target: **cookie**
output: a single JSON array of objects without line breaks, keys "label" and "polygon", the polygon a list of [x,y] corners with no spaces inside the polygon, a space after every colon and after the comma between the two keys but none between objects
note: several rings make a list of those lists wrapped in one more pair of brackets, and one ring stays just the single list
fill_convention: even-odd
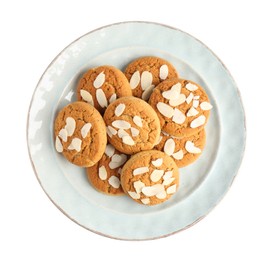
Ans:
[{"label": "cookie", "polygon": [[149,150],[153,148],[157,141],[160,135],[160,123],[157,115],[150,105],[141,99],[134,97],[122,97],[110,104],[105,111],[104,118],[107,128],[108,140],[116,149],[125,154],[133,154],[145,150]]},{"label": "cookie", "polygon": [[89,70],[85,73],[79,81],[77,88],[77,97],[79,101],[84,101],[92,105],[101,113],[103,113],[108,105],[115,100],[120,97],[127,96],[132,96],[132,92],[128,81],[124,74],[118,69],[112,66],[100,66]]},{"label": "cookie", "polygon": [[99,191],[104,193],[108,195],[124,195],[123,189],[120,184],[120,175],[122,167],[129,157],[128,155],[122,154],[115,149],[111,144],[107,144],[106,149],[102,157],[98,163],[93,166],[86,169],[87,176],[90,183]]},{"label": "cookie", "polygon": [[154,149],[162,151],[173,158],[178,167],[184,167],[196,161],[201,154],[204,148],[206,142],[206,138],[205,129],[202,129],[201,131],[194,135],[188,137],[182,138],[177,138],[169,135],[163,132],[161,134],[159,142],[154,148]]},{"label": "cookie", "polygon": [[177,191],[179,184],[179,173],[178,168],[173,159],[169,156],[162,152],[154,150],[143,151],[132,156],[125,164],[122,169],[121,176],[121,184],[124,191],[127,194],[135,201],[147,205],[154,205],[159,204],[167,200]]},{"label": "cookie", "polygon": [[152,92],[154,87],[164,80],[178,77],[178,74],[174,66],[167,61],[161,58],[157,57],[142,57],[135,60],[128,65],[125,70],[125,75],[129,81],[133,94],[133,96],[141,98],[146,101],[148,100]]},{"label": "cookie", "polygon": [[192,81],[181,79],[171,79],[162,82],[155,88],[149,99],[149,103],[156,111],[160,120],[162,131],[176,137],[185,137],[194,135],[201,131],[207,122],[212,106],[209,102],[209,99],[204,89],[200,86]]},{"label": "cookie", "polygon": [[91,105],[83,102],[78,101],[65,106],[58,114],[55,120],[54,132],[55,134],[55,144],[56,150],[64,155],[66,159],[76,165],[83,167],[90,167],[99,161],[103,154],[106,146],[107,141],[106,128],[102,117],[98,111]]}]

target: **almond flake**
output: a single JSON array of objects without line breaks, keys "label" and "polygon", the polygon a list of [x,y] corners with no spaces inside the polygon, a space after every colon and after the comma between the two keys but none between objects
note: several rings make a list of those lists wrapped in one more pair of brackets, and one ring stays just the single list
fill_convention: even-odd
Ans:
[{"label": "almond flake", "polygon": [[56,136],[55,145],[55,147],[58,153],[59,151],[59,153],[63,152],[63,147],[61,142],[58,136]]},{"label": "almond flake", "polygon": [[187,115],[187,117],[194,116],[196,116],[199,112],[193,107],[192,107],[188,110]]},{"label": "almond flake", "polygon": [[161,141],[163,137],[160,135],[155,145],[158,145]]},{"label": "almond flake", "polygon": [[116,135],[117,134],[117,130],[112,127],[113,126],[109,126],[107,127],[112,135]]},{"label": "almond flake", "polygon": [[133,117],[133,121],[137,126],[142,127],[143,126],[141,117],[136,115],[136,116]]},{"label": "almond flake", "polygon": [[139,194],[135,192],[128,191],[129,196],[134,199],[140,199],[140,194]]},{"label": "almond flake", "polygon": [[128,129],[132,126],[131,125],[129,122],[122,120],[116,120],[112,122],[112,125],[117,128],[122,129]]},{"label": "almond flake", "polygon": [[96,92],[96,98],[100,106],[103,108],[108,106],[108,102],[105,95],[104,91],[101,89],[97,89]]},{"label": "almond flake", "polygon": [[147,71],[144,71],[141,75],[141,86],[142,90],[144,90],[151,86],[152,84],[153,77],[151,73]]},{"label": "almond flake", "polygon": [[127,135],[129,136],[123,136],[122,138],[122,142],[127,145],[131,145],[129,146],[135,145],[135,143],[131,136]]},{"label": "almond flake", "polygon": [[157,108],[162,115],[168,118],[171,118],[172,117],[174,113],[174,109],[170,106],[162,102],[158,102],[157,104]]},{"label": "almond flake", "polygon": [[164,170],[159,170],[155,169],[155,171],[154,169],[150,176],[151,181],[156,182],[160,180],[164,173]]},{"label": "almond flake", "polygon": [[168,139],[165,143],[164,147],[164,151],[167,155],[171,156],[174,152],[175,148],[175,143],[173,139],[172,138]]},{"label": "almond flake", "polygon": [[139,135],[139,130],[133,127],[130,128],[132,136],[134,137]]},{"label": "almond flake", "polygon": [[167,90],[167,91],[162,92],[162,96],[167,99],[170,100],[177,99],[177,98],[180,93],[178,93],[175,91],[171,90]]},{"label": "almond flake", "polygon": [[174,112],[173,116],[172,121],[178,124],[180,124],[184,123],[184,122],[186,118],[185,116],[179,109],[175,108],[174,107]]},{"label": "almond flake", "polygon": [[120,163],[121,165],[125,163],[127,159],[127,156],[124,154],[114,154],[111,159],[111,161],[116,163]]},{"label": "almond flake", "polygon": [[172,157],[177,160],[181,160],[183,157],[183,151],[181,149],[177,152],[172,154]]},{"label": "almond flake", "polygon": [[173,178],[169,178],[165,180],[164,180],[162,184],[165,186],[167,186],[171,184],[175,179],[176,178],[171,177]]},{"label": "almond flake", "polygon": [[100,72],[102,73],[99,73],[95,80],[94,79],[93,85],[95,88],[99,88],[104,84],[105,80],[105,76],[104,72]]},{"label": "almond flake", "polygon": [[106,132],[109,137],[112,138],[112,136],[113,136],[111,132],[110,132],[108,127],[106,127]]},{"label": "almond flake", "polygon": [[115,149],[111,144],[107,144],[106,148],[104,153],[110,158],[111,157],[114,155]]},{"label": "almond flake", "polygon": [[67,117],[66,119],[66,123],[65,128],[67,130],[67,134],[68,136],[72,136],[74,132],[76,127],[76,123],[75,119],[71,117]]},{"label": "almond flake", "polygon": [[167,195],[165,190],[162,191],[156,194],[156,197],[159,199],[165,199]]},{"label": "almond flake", "polygon": [[186,99],[186,103],[189,104],[192,100],[194,96],[191,92]]},{"label": "almond flake", "polygon": [[142,94],[142,99],[146,101],[148,100],[154,89],[154,85],[150,85],[150,86],[146,88]]},{"label": "almond flake", "polygon": [[168,71],[168,66],[165,64],[161,66],[159,70],[159,76],[161,80],[165,80],[168,76],[169,70]]},{"label": "almond flake", "polygon": [[197,147],[195,147],[194,143],[190,141],[187,141],[185,145],[185,149],[190,153],[196,154],[201,153],[201,149]]},{"label": "almond flake", "polygon": [[194,91],[198,89],[198,86],[194,85],[196,84],[188,83],[186,86],[186,88],[190,91]]},{"label": "almond flake", "polygon": [[86,123],[81,129],[81,134],[83,138],[85,138],[90,130],[92,126],[92,124],[90,123]]},{"label": "almond flake", "polygon": [[124,136],[128,136],[129,135],[125,130],[121,129],[119,129],[118,132],[118,137],[121,138]]},{"label": "almond flake", "polygon": [[126,104],[122,104],[122,103],[118,105],[115,110],[115,114],[117,117],[121,116],[124,111],[126,106],[124,105]]},{"label": "almond flake", "polygon": [[117,172],[119,173],[117,174],[121,174],[122,168],[119,168]]},{"label": "almond flake", "polygon": [[60,130],[58,136],[65,142],[67,142],[67,138],[68,134],[66,128],[65,130],[64,128]]},{"label": "almond flake", "polygon": [[185,102],[186,98],[187,97],[183,94],[179,94],[176,99],[173,99],[169,100],[169,104],[172,106],[177,106]]},{"label": "almond flake", "polygon": [[122,160],[121,162],[113,162],[112,160],[109,164],[109,168],[111,169],[115,169],[121,166],[123,164]]},{"label": "almond flake", "polygon": [[134,89],[139,85],[140,81],[140,73],[139,71],[135,71],[130,80],[130,83],[131,89]]},{"label": "almond flake", "polygon": [[109,104],[115,101],[117,97],[116,93],[115,93],[113,94],[112,94],[109,100]]},{"label": "almond flake", "polygon": [[136,193],[140,193],[143,187],[145,187],[145,184],[139,180],[137,182],[136,180],[133,184],[134,187],[136,191]]},{"label": "almond flake", "polygon": [[140,200],[142,201],[141,202],[145,205],[150,204],[150,199],[148,198],[144,198]]},{"label": "almond flake", "polygon": [[135,176],[141,174],[145,174],[143,173],[149,172],[149,168],[147,167],[140,167],[133,170],[133,175]]},{"label": "almond flake", "polygon": [[163,162],[163,158],[159,158],[151,162],[155,167],[160,167],[161,166]]},{"label": "almond flake", "polygon": [[80,92],[80,94],[83,100],[87,102],[93,106],[94,106],[93,98],[92,96],[88,91],[81,89]]},{"label": "almond flake", "polygon": [[199,106],[199,100],[193,100],[193,107],[196,108]]},{"label": "almond flake", "polygon": [[202,102],[200,105],[201,109],[204,110],[208,110],[212,109],[212,105],[208,102]]},{"label": "almond flake", "polygon": [[163,191],[164,191],[164,186],[161,184],[156,184],[152,186],[146,186],[142,188],[142,193],[147,196],[149,197],[154,196]]},{"label": "almond flake", "polygon": [[105,167],[106,166],[102,166],[100,167],[99,168],[99,178],[102,180],[106,180],[107,178],[107,171]]},{"label": "almond flake", "polygon": [[81,148],[82,140],[78,138],[73,138],[69,146],[68,145],[68,150],[77,150],[75,151],[80,152]]},{"label": "almond flake", "polygon": [[201,96],[197,95],[193,97],[194,100],[198,100],[200,97]]},{"label": "almond flake", "polygon": [[176,184],[173,185],[167,188],[167,194],[172,194],[176,192]]},{"label": "almond flake", "polygon": [[203,115],[202,115],[198,117],[191,122],[190,125],[191,128],[196,128],[204,124],[206,120],[206,117]]},{"label": "almond flake", "polygon": [[167,180],[171,178],[173,174],[173,171],[166,171],[163,177],[163,180]]},{"label": "almond flake", "polygon": [[120,186],[120,182],[119,178],[115,176],[111,176],[108,181],[109,184],[114,188],[118,189]]}]

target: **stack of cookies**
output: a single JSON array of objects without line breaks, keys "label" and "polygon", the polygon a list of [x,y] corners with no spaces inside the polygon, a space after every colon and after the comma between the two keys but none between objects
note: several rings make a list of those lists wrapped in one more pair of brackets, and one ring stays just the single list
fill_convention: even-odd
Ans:
[{"label": "stack of cookies", "polygon": [[174,66],[167,61],[157,57],[141,57],[129,64],[123,72],[113,66],[102,66],[88,70],[79,81],[77,88],[77,101],[66,106],[58,114],[55,121],[55,144],[56,150],[64,155],[67,160],[81,167],[86,167],[86,173],[91,184],[99,191],[109,195],[119,195],[126,194],[135,201],[147,205],[155,205],[166,201],[177,191],[179,184],[179,168],[194,162],[200,155],[204,147],[206,137],[204,127],[208,119],[211,107],[207,94],[202,87],[192,81],[179,78],[178,74]]}]

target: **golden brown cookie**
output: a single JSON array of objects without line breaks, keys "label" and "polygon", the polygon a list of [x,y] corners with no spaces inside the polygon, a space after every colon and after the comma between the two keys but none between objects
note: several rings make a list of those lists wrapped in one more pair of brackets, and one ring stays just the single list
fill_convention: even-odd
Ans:
[{"label": "golden brown cookie", "polygon": [[122,97],[110,104],[105,111],[104,118],[107,128],[108,140],[116,149],[126,154],[133,154],[140,151],[152,149],[158,140],[160,133],[160,123],[157,115],[150,105],[141,99],[134,97]]},{"label": "golden brown cookie", "polygon": [[123,195],[124,193],[122,188],[120,184],[120,175],[122,167],[129,157],[128,155],[122,154],[115,149],[111,144],[107,144],[106,149],[102,157],[98,163],[93,166],[86,169],[88,179],[93,186],[99,191],[104,193],[108,195]]},{"label": "golden brown cookie", "polygon": [[65,106],[58,114],[55,120],[55,125],[54,129],[55,137],[55,144],[56,150],[64,155],[66,159],[76,165],[83,167],[90,167],[99,161],[103,154],[107,143],[106,128],[103,119],[98,111],[92,106],[86,103],[78,101]]},{"label": "golden brown cookie", "polygon": [[142,57],[135,60],[129,64],[125,70],[125,75],[129,81],[133,92],[133,95],[147,101],[149,97],[152,92],[154,87],[164,80],[178,77],[178,74],[174,66],[167,61],[158,57],[150,57]]},{"label": "golden brown cookie", "polygon": [[149,103],[156,111],[160,120],[162,131],[167,133],[176,137],[187,137],[196,134],[202,130],[207,121],[212,107],[209,101],[209,99],[204,89],[200,86],[192,81],[181,79],[171,79],[162,82],[155,88],[149,99]]},{"label": "golden brown cookie", "polygon": [[120,97],[127,96],[132,96],[132,92],[128,81],[124,74],[118,69],[112,66],[108,66],[104,65],[106,66],[102,66],[90,69],[83,75],[78,84],[77,89],[77,96],[78,100],[87,102],[94,106],[100,113],[103,113],[108,105],[115,100]]},{"label": "golden brown cookie", "polygon": [[162,151],[173,158],[176,163],[178,167],[184,167],[192,163],[198,159],[202,152],[206,142],[206,138],[205,129],[203,129],[199,132],[191,136],[183,138],[177,138],[169,135],[163,132],[161,134],[159,142],[154,149]]},{"label": "golden brown cookie", "polygon": [[125,193],[129,195],[133,199],[141,204],[150,205],[155,205],[163,202],[167,200],[177,191],[179,184],[179,173],[178,168],[173,159],[169,156],[162,152],[154,150],[140,152],[134,155],[127,161],[123,167],[121,174],[121,184]]}]

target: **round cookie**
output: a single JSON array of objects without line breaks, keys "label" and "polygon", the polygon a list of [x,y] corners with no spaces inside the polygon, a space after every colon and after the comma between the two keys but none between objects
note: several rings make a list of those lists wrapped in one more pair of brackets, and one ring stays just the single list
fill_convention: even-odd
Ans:
[{"label": "round cookie", "polygon": [[55,134],[55,144],[56,150],[64,155],[66,159],[76,165],[83,167],[90,167],[99,161],[103,154],[106,146],[107,141],[106,128],[103,119],[98,111],[92,106],[86,103],[78,101],[65,106],[58,114],[55,120],[54,132]]},{"label": "round cookie", "polygon": [[159,143],[153,148],[164,152],[173,158],[176,163],[178,167],[184,167],[196,161],[201,154],[206,142],[206,138],[205,129],[203,129],[199,132],[191,136],[183,138],[177,138],[173,136],[168,135],[167,133],[161,132]]},{"label": "round cookie", "polygon": [[167,61],[161,58],[157,57],[142,57],[135,60],[128,65],[125,70],[125,75],[129,81],[133,92],[133,96],[141,98],[147,101],[149,97],[152,92],[154,87],[164,80],[172,78],[177,78],[178,74],[174,66]]},{"label": "round cookie", "polygon": [[162,152],[154,150],[140,152],[134,155],[127,161],[123,167],[121,174],[121,184],[124,192],[137,202],[147,205],[154,205],[159,204],[167,200],[177,191],[179,184],[179,173],[178,168],[173,159],[169,156]]},{"label": "round cookie", "polygon": [[78,84],[77,89],[77,97],[79,101],[84,101],[94,106],[100,113],[104,112],[106,107],[112,102],[116,100],[117,98],[125,96],[132,96],[132,92],[128,81],[124,74],[118,69],[112,66],[108,66],[104,65],[106,66],[102,66],[90,69],[83,75]]},{"label": "round cookie", "polygon": [[157,141],[160,135],[160,123],[157,115],[150,105],[141,99],[133,97],[122,97],[110,104],[105,111],[104,118],[107,128],[108,140],[116,149],[125,154],[133,154],[145,150],[149,150],[153,148]]},{"label": "round cookie", "polygon": [[123,189],[120,184],[120,175],[123,164],[128,160],[128,156],[117,151],[111,144],[107,144],[106,149],[102,157],[98,163],[93,166],[86,169],[87,176],[90,183],[99,191],[104,193],[108,195],[124,195]]},{"label": "round cookie", "polygon": [[149,99],[149,103],[156,111],[160,120],[162,131],[167,133],[176,137],[187,137],[196,134],[202,130],[208,119],[212,107],[209,101],[209,99],[204,89],[200,86],[192,81],[181,79],[171,79],[162,82],[155,88]]}]

